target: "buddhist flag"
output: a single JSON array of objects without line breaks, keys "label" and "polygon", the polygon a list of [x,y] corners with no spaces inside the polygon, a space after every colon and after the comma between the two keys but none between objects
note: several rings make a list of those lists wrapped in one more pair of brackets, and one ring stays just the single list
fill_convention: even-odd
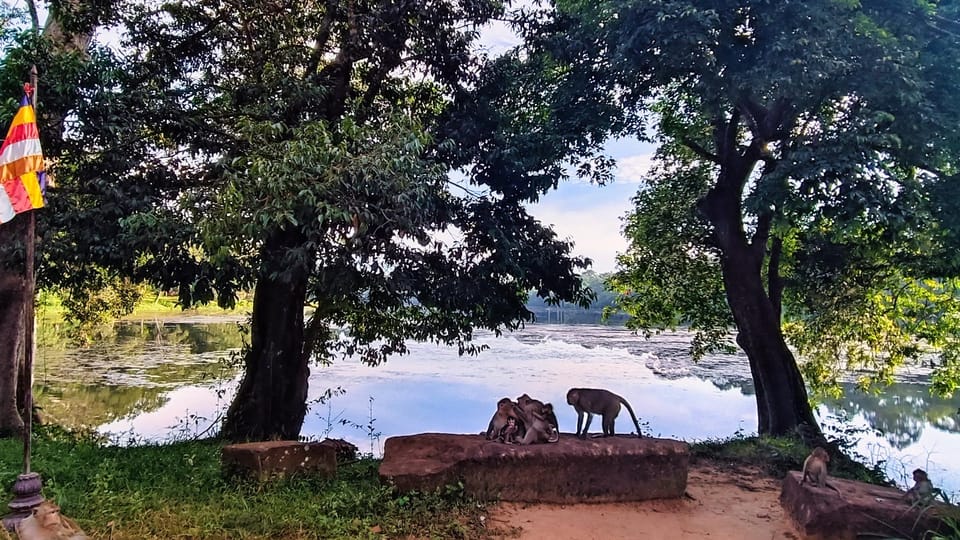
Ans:
[{"label": "buddhist flag", "polygon": [[17,214],[38,208],[44,207],[43,190],[45,188],[44,165],[34,110],[26,93],[18,111],[0,148],[0,201],[0,223],[7,223]]}]

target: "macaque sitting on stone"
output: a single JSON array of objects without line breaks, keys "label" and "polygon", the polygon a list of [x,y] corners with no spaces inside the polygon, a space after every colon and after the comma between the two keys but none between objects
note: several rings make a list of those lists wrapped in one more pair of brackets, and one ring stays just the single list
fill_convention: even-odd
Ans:
[{"label": "macaque sitting on stone", "polygon": [[501,436],[502,443],[513,444],[518,443],[520,438],[519,427],[515,418],[513,417],[508,417],[508,423],[503,429]]},{"label": "macaque sitting on stone", "polygon": [[44,501],[34,508],[31,514],[16,525],[16,532],[20,540],[88,540],[87,536],[75,522],[60,514],[60,507],[51,501]]},{"label": "macaque sitting on stone", "polygon": [[927,474],[924,470],[918,468],[914,470],[912,475],[915,485],[908,489],[903,498],[909,502],[914,503],[928,503],[932,501],[935,489]]}]

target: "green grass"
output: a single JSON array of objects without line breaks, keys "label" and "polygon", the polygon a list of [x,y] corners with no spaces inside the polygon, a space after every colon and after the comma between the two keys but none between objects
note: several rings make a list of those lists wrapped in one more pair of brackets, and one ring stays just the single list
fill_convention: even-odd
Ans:
[{"label": "green grass", "polygon": [[[132,539],[233,539],[438,538],[443,539],[504,537],[516,531],[484,529],[486,506],[465,496],[461,486],[449,486],[441,492],[400,494],[378,481],[379,460],[368,458],[339,466],[337,476],[331,479],[303,476],[260,484],[226,478],[220,472],[221,441],[207,440],[132,447],[106,446],[93,437],[68,433],[54,426],[41,426],[35,431],[31,467],[43,476],[45,496],[61,505],[64,514],[75,519],[91,538]],[[728,439],[697,442],[691,445],[692,458],[755,465],[775,477],[782,477],[790,470],[800,470],[809,450],[793,439],[734,436]],[[9,501],[12,497],[10,489],[22,465],[22,440],[0,438],[0,480]],[[836,459],[830,475],[878,483],[888,483],[876,467],[870,468],[851,460]],[[958,539],[953,534],[941,538]]]},{"label": "green grass", "polygon": [[[104,446],[92,438],[75,436],[48,426],[36,432],[32,455],[32,469],[42,475],[45,497],[59,503],[64,514],[75,519],[92,538],[135,539],[201,538],[206,539],[305,539],[406,537],[429,538],[483,538],[489,533],[483,529],[484,506],[465,497],[460,488],[453,486],[439,493],[401,495],[380,483],[377,471],[379,460],[365,459],[341,466],[333,480],[307,476],[273,481],[265,484],[225,479],[221,474],[219,456],[222,442],[210,440],[125,448]],[[3,438],[0,442],[0,478],[9,502],[12,498],[11,485],[22,470],[22,440]]]},{"label": "green grass", "polygon": [[[804,461],[811,451],[796,438],[765,437],[736,435],[729,438],[705,440],[691,444],[691,453],[694,458],[704,458],[760,466],[766,473],[778,478],[784,477],[788,471],[802,470]],[[880,485],[894,485],[883,473],[882,462],[870,467],[844,456],[834,456],[830,465],[830,475]]]}]

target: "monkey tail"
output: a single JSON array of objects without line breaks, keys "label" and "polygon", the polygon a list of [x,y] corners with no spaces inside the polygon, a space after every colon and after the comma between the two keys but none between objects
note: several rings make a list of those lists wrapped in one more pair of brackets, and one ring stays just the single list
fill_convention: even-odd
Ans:
[{"label": "monkey tail", "polygon": [[617,396],[620,401],[626,408],[630,414],[633,421],[637,430],[637,435],[641,438],[643,437],[640,425],[638,419],[629,403],[623,398],[619,396]]}]

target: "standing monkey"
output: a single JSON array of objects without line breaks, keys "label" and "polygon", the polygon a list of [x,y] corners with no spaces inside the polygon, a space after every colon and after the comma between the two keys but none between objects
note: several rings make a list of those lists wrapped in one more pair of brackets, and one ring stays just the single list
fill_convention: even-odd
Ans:
[{"label": "standing monkey", "polygon": [[803,475],[800,484],[802,485],[809,479],[814,486],[822,488],[827,487],[831,488],[840,495],[840,490],[827,482],[828,473],[827,466],[830,460],[829,455],[825,449],[821,447],[816,447],[804,461],[803,470]]},{"label": "standing monkey", "polygon": [[[603,436],[614,436],[614,423],[622,404],[627,408],[636,427],[638,437],[642,437],[642,431],[636,415],[628,402],[623,398],[605,389],[571,388],[567,394],[567,403],[573,406],[578,415],[577,436],[585,440],[594,413],[602,416],[602,424]],[[583,425],[584,413],[587,417],[585,425]]]}]

